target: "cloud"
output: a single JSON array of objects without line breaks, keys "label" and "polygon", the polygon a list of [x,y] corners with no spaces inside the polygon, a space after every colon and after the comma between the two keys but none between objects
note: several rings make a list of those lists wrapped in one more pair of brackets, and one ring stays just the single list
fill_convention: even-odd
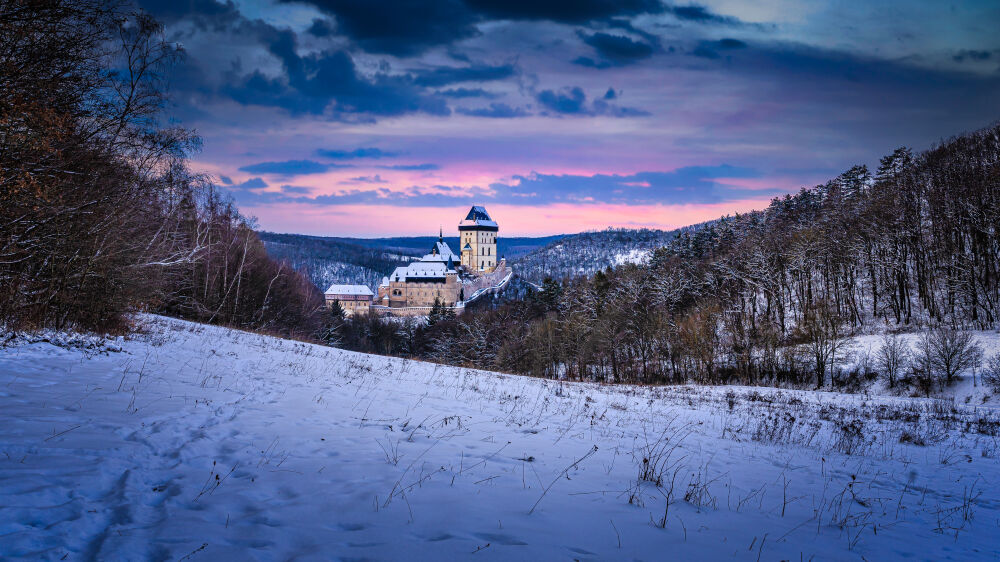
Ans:
[{"label": "cloud", "polygon": [[[515,175],[509,182],[497,182],[487,187],[438,185],[414,186],[399,190],[385,188],[365,189],[350,189],[330,194],[293,198],[277,192],[237,192],[238,201],[249,204],[295,202],[326,206],[357,204],[389,204],[399,206],[449,206],[474,203],[542,206],[550,204],[606,204],[629,205],[678,204],[702,204],[778,195],[782,190],[762,188],[766,183],[757,170],[727,165],[682,167],[671,171],[656,171],[622,175],[616,174],[598,174],[592,175],[531,173],[526,175]],[[740,187],[741,182],[753,187]]]},{"label": "cloud", "polygon": [[454,88],[436,92],[440,95],[452,98],[479,98],[494,99],[502,96],[502,94],[487,91],[481,88],[463,88]]},{"label": "cloud", "polygon": [[720,59],[722,56],[719,51],[727,51],[743,49],[747,48],[747,43],[740,40],[729,38],[724,38],[717,41],[701,41],[692,52],[691,54],[698,57],[709,59]]},{"label": "cloud", "polygon": [[[618,98],[617,93],[610,89],[604,95],[604,99],[595,100],[588,105],[586,96],[581,87],[562,88],[560,91],[544,90],[536,94],[536,99],[543,108],[555,114],[562,115],[576,115],[591,116],[600,115],[616,117],[637,117],[651,115],[646,111],[641,109],[618,106],[609,102],[609,100]],[[611,98],[607,97],[609,93],[613,94]]]},{"label": "cloud", "polygon": [[339,182],[341,184],[366,183],[371,184],[385,184],[389,182],[383,179],[377,174],[376,174],[372,176],[361,176],[355,177]]},{"label": "cloud", "polygon": [[559,114],[586,114],[588,111],[585,103],[586,97],[581,87],[573,87],[571,88],[565,88],[559,91],[549,90],[543,90],[536,95],[536,100],[545,108]]},{"label": "cloud", "polygon": [[245,75],[234,73],[227,77],[221,92],[241,104],[280,107],[294,114],[327,114],[331,119],[356,120],[361,116],[391,116],[422,112],[435,115],[449,115],[450,111],[443,98],[428,93],[408,75],[393,75],[383,72],[363,76],[358,71],[352,57],[345,50],[329,50],[301,56],[298,52],[296,34],[289,29],[279,29],[260,21],[243,23],[244,33],[255,35],[268,52],[281,62],[282,76],[270,77],[257,70]]},{"label": "cloud", "polygon": [[735,26],[743,25],[743,22],[737,18],[717,14],[702,6],[693,4],[685,6],[671,6],[666,8],[667,12],[673,15],[678,19],[684,21],[702,24],[715,24]]},{"label": "cloud", "polygon": [[308,187],[301,186],[287,185],[282,185],[280,188],[282,193],[293,194],[307,194],[311,193],[312,189]]},{"label": "cloud", "polygon": [[152,15],[161,23],[170,24],[180,21],[191,22],[198,28],[203,30],[210,29],[217,31],[221,30],[242,18],[237,6],[230,0],[220,2],[213,0],[189,0],[185,1],[169,0],[138,0],[137,3],[140,8]]},{"label": "cloud", "polygon": [[332,168],[336,168],[349,167],[345,165],[326,164],[309,160],[290,160],[278,162],[276,161],[259,163],[241,167],[238,170],[251,173],[283,175],[287,176],[317,174],[325,172]]},{"label": "cloud", "polygon": [[[581,32],[580,36],[584,43],[590,46],[611,65],[618,66],[623,66],[635,63],[652,55],[654,51],[654,46],[644,41],[636,41],[626,36],[597,32],[589,35]],[[594,64],[587,64],[583,62],[576,62],[585,66],[596,66],[600,63],[595,63],[584,57],[581,58]]]},{"label": "cloud", "polygon": [[619,16],[634,16],[642,14],[655,14],[664,12],[664,5],[658,0],[580,0],[576,1],[556,0],[465,0],[468,6],[487,18],[517,20],[545,20],[561,23],[571,23],[576,24]]},{"label": "cloud", "polygon": [[231,181],[227,184],[229,189],[239,189],[243,190],[248,189],[259,189],[268,187],[268,185],[261,177],[255,177],[238,184],[233,184]]},{"label": "cloud", "polygon": [[515,108],[503,103],[492,103],[486,108],[476,108],[472,109],[464,108],[459,108],[457,112],[465,115],[478,117],[493,118],[510,118],[525,117],[531,114],[523,108],[517,107]]},{"label": "cloud", "polygon": [[280,0],[311,5],[336,19],[338,32],[367,52],[405,57],[419,55],[434,47],[450,45],[465,39],[480,35],[479,25],[490,21],[509,20],[551,21],[556,23],[577,24],[618,17],[662,13],[665,6],[658,0],[582,0],[575,2],[559,0],[425,0],[417,2],[412,0],[382,0],[375,10],[369,0]]},{"label": "cloud", "polygon": [[778,190],[747,190],[727,185],[719,180],[726,178],[756,178],[761,175],[756,170],[728,165],[714,166],[689,166],[666,172],[640,172],[635,174],[621,175],[596,174],[591,176],[565,174],[561,175],[534,173],[522,176],[514,176],[512,183],[496,183],[491,186],[505,202],[526,204],[571,203],[608,203],[633,205],[664,204],[712,203],[746,197],[751,191],[755,196],[777,194]]},{"label": "cloud", "polygon": [[379,166],[382,169],[402,171],[428,171],[441,169],[439,165],[431,163],[424,163],[420,164],[399,164],[395,165]]},{"label": "cloud", "polygon": [[351,150],[336,150],[320,149],[316,150],[316,154],[330,159],[340,160],[357,159],[361,158],[368,159],[377,159],[398,156],[400,153],[384,151],[378,148],[370,147],[364,147]]},{"label": "cloud", "polygon": [[464,67],[441,67],[417,72],[414,82],[417,86],[430,87],[439,87],[461,82],[480,82],[502,80],[515,75],[516,69],[512,63],[502,65],[472,65]]},{"label": "cloud", "polygon": [[479,19],[461,0],[429,0],[423,1],[401,0],[382,0],[376,9],[369,0],[301,0],[336,18],[338,32],[347,37],[367,52],[404,56],[418,55],[431,47],[448,44],[479,34],[476,23]]},{"label": "cloud", "polygon": [[966,60],[973,61],[985,61],[991,59],[993,52],[986,50],[972,50],[966,49],[958,52],[952,57],[955,62],[965,62]]},{"label": "cloud", "polygon": [[331,36],[334,34],[334,25],[330,20],[321,18],[315,18],[310,26],[306,31],[309,34],[319,38],[323,38]]},{"label": "cloud", "polygon": [[747,47],[747,43],[743,41],[737,39],[729,38],[724,38],[716,42],[717,47],[721,49],[741,49]]},{"label": "cloud", "polygon": [[225,185],[233,185],[233,180],[229,177],[225,175],[220,175],[219,178],[221,182]]},{"label": "cloud", "polygon": [[609,62],[605,61],[597,61],[589,57],[581,56],[573,60],[572,62],[577,65],[599,69],[609,68],[613,65]]}]

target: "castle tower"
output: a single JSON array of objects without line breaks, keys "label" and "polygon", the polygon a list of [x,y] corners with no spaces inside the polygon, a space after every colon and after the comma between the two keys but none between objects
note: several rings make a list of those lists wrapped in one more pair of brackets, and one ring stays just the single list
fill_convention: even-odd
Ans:
[{"label": "castle tower", "polygon": [[458,226],[460,237],[461,263],[468,271],[489,273],[493,271],[497,264],[497,241],[498,225],[489,215],[485,208],[481,206],[473,206],[465,218]]}]

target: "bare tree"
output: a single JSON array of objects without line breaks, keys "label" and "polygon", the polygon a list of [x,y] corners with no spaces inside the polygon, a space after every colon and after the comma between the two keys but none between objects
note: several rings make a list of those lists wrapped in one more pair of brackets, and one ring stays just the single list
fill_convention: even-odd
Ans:
[{"label": "bare tree", "polygon": [[886,377],[890,388],[894,388],[898,380],[909,364],[911,352],[906,340],[898,335],[886,333],[882,338],[882,344],[877,353],[876,359],[878,366],[884,373]]},{"label": "bare tree", "polygon": [[822,388],[826,381],[825,374],[834,367],[838,353],[842,351],[847,347],[848,343],[841,319],[826,301],[820,301],[807,307],[803,314],[803,320],[800,329],[804,337],[813,360],[817,383],[816,388]]},{"label": "bare tree", "polygon": [[950,385],[958,374],[977,365],[982,360],[983,350],[975,341],[971,333],[946,327],[941,327],[925,333],[921,339],[915,359],[919,373],[923,380],[925,394],[929,394],[929,388],[935,383]]}]

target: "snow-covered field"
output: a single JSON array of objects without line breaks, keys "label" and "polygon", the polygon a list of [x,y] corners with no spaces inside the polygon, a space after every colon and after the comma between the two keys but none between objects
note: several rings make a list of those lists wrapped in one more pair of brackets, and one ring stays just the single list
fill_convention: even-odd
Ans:
[{"label": "snow-covered field", "polygon": [[414,559],[745,559],[778,560],[994,559],[1000,556],[1000,417],[993,406],[916,399],[733,387],[642,388],[560,383],[359,354],[157,317],[143,317],[145,332],[129,339],[98,340],[63,334],[23,337],[0,349],[0,558],[163,560]]}]

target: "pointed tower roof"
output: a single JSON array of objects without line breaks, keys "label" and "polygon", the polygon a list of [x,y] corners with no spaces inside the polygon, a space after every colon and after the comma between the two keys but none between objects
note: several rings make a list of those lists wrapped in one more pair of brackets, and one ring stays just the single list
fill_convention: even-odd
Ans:
[{"label": "pointed tower roof", "polygon": [[459,230],[479,230],[498,231],[498,225],[490,216],[484,206],[472,206],[464,220],[459,223]]}]

